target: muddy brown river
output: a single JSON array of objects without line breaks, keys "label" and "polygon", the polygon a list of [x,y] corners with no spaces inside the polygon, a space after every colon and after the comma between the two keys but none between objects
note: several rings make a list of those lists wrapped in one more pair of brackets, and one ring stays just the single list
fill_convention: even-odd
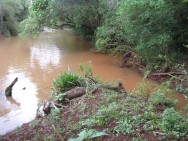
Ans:
[{"label": "muddy brown river", "polygon": [[[94,76],[99,76],[104,81],[111,81],[119,79],[123,82],[123,84],[127,91],[135,89],[142,80],[142,77],[135,71],[125,68],[120,68],[119,58],[102,54],[94,53],[90,52],[91,44],[84,40],[76,36],[69,30],[62,30],[64,31],[43,32],[38,38],[34,39],[21,39],[17,37],[3,38],[0,39],[0,136],[10,131],[15,129],[23,124],[28,122],[32,120],[36,117],[36,110],[39,103],[45,100],[49,97],[53,83],[53,79],[69,69],[76,71],[80,63],[86,64],[89,61],[91,61],[94,69],[93,72]],[[14,85],[12,93],[12,97],[5,97],[4,91],[6,88],[17,76],[19,81]],[[175,97],[179,99],[181,105],[185,105],[187,102],[183,96],[176,94]]]}]

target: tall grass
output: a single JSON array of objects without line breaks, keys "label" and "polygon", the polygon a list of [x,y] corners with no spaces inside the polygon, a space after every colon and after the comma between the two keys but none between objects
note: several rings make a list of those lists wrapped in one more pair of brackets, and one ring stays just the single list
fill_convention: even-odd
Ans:
[{"label": "tall grass", "polygon": [[57,77],[53,82],[54,87],[59,91],[62,92],[64,92],[72,88],[77,86],[81,86],[83,83],[83,78],[81,78],[78,74],[70,72],[65,72],[65,73]]}]

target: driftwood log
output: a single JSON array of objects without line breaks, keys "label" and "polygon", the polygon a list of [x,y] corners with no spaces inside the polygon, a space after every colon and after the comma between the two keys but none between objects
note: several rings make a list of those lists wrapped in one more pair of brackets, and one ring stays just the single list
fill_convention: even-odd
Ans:
[{"label": "driftwood log", "polygon": [[66,92],[66,98],[70,100],[71,100],[78,97],[83,96],[85,93],[86,95],[86,88],[84,87],[76,87]]},{"label": "driftwood log", "polygon": [[5,89],[5,95],[8,96],[12,96],[12,89],[15,84],[18,80],[17,76],[12,83]]}]

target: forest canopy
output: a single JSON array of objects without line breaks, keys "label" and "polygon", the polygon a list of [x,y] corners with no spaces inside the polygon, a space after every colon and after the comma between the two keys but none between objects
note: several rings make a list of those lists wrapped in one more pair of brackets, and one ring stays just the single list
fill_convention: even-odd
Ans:
[{"label": "forest canopy", "polygon": [[0,34],[7,36],[13,35],[17,35],[19,31],[19,23],[26,18],[27,18],[27,13],[28,1],[26,0],[1,0],[0,3]]}]

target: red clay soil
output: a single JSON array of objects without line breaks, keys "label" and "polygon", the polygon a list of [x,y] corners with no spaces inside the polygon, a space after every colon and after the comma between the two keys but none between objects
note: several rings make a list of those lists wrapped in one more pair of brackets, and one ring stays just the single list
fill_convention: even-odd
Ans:
[{"label": "red clay soil", "polygon": [[[35,121],[25,124],[20,128],[1,137],[0,136],[0,141],[23,141],[27,140],[32,141],[32,140],[41,141],[46,141],[50,140],[55,141],[66,141],[70,138],[73,138],[78,136],[76,135],[82,131],[83,127],[79,128],[78,122],[79,122],[81,117],[79,116],[81,115],[83,111],[77,108],[78,106],[79,105],[83,103],[87,105],[87,111],[84,111],[84,114],[89,115],[93,112],[94,112],[93,107],[97,109],[99,102],[97,102],[101,100],[101,90],[99,90],[95,92],[95,98],[93,99],[86,98],[85,96],[78,98],[77,98],[69,103],[61,112],[60,119],[60,121],[56,121],[51,117],[54,115],[45,116],[47,117],[37,118]],[[109,141],[131,141],[135,137],[138,139],[144,139],[150,141],[158,141],[157,136],[155,136],[151,133],[144,130],[142,126],[140,128],[140,135],[136,137],[135,135],[129,135],[110,133],[110,135],[104,136],[97,139],[92,139],[94,140]],[[98,131],[103,131],[108,128],[108,129],[112,129],[118,124],[112,120],[112,122],[108,125],[106,125],[102,127],[96,126],[92,127],[92,128],[97,130]],[[167,107],[162,107],[158,104],[158,110],[160,111]],[[167,139],[163,139],[163,141],[170,141]],[[186,141],[186,139],[182,139],[181,141]]]}]

